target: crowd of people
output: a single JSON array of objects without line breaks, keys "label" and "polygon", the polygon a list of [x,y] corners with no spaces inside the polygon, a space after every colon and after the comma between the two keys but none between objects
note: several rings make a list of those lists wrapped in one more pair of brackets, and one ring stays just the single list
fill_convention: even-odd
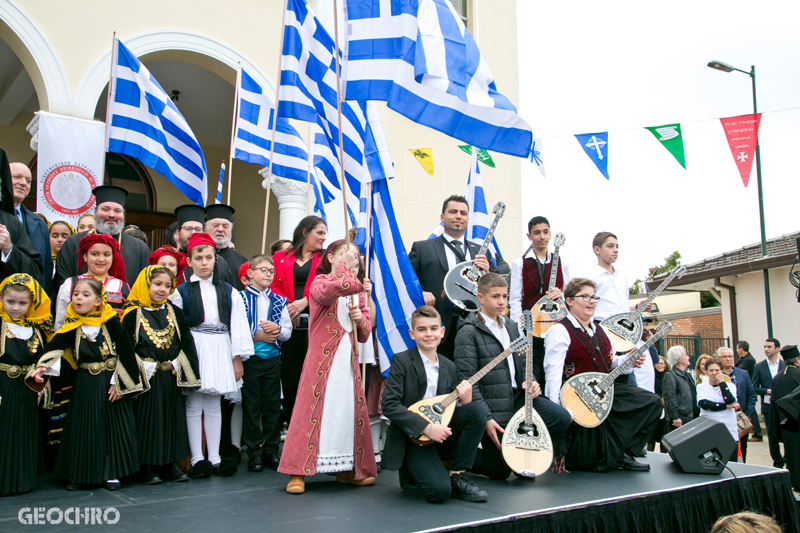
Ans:
[{"label": "crowd of people", "polygon": [[[741,355],[736,366],[729,347],[700,358],[694,377],[685,348],[674,345],[663,358],[653,348],[642,352],[617,381],[609,417],[592,429],[573,423],[574,413],[561,402],[562,383],[583,372],[611,372],[629,357],[615,351],[601,319],[630,311],[627,279],[615,266],[619,249],[616,235],[601,231],[592,242],[599,263],[584,277],[573,277],[563,256],[554,270],[549,220],[537,215],[527,225],[531,251],[509,265],[464,239],[470,208],[465,198],[453,195],[443,202],[441,237],[413,243],[409,256],[423,289],[424,304],[408,316],[414,348],[393,355],[386,379],[376,363],[375,305],[362,254],[347,238],[328,243],[326,221],[312,215],[301,220],[290,240],[274,242],[270,254],[244,256],[233,246],[234,208],[223,204],[178,206],[176,223],[165,229],[169,244],[150,252],[143,238],[125,229],[125,190],[108,184],[94,189],[96,211],[80,219],[77,230],[63,221],[50,224],[43,240],[41,219],[20,204],[30,190],[30,170],[16,162],[10,166],[15,209],[0,212],[0,246],[5,273],[0,289],[0,447],[0,494],[24,493],[36,485],[40,446],[46,463],[73,491],[101,484],[115,491],[123,479],[138,473],[147,484],[235,475],[246,451],[248,472],[274,469],[288,476],[286,492],[303,494],[307,475],[330,472],[341,484],[373,485],[380,469],[399,470],[400,488],[437,503],[452,497],[479,502],[489,499],[478,478],[507,479],[512,473],[500,450],[505,427],[529,396],[553,441],[553,472],[625,470],[647,472],[650,465],[638,460],[666,434],[702,415],[724,422],[746,458],[746,435],[740,438],[736,411],[755,419],[756,394],[761,394],[771,445],[777,428],[768,407],[783,378],[800,380],[788,370],[800,366],[797,349],[767,338],[766,361],[744,370],[753,356]],[[522,335],[520,314],[542,298],[564,301],[569,312],[541,338],[533,337],[533,378],[526,377],[525,354],[514,352],[472,386],[469,379]],[[465,316],[442,293],[443,278],[457,264],[470,259],[484,272],[478,282],[479,311]],[[452,392],[459,398],[449,424],[433,423],[407,409],[416,402]],[[794,468],[791,436],[784,438],[788,468]],[[775,466],[784,465],[776,440]],[[646,320],[640,347],[651,334]],[[435,444],[418,446],[423,437]]]}]

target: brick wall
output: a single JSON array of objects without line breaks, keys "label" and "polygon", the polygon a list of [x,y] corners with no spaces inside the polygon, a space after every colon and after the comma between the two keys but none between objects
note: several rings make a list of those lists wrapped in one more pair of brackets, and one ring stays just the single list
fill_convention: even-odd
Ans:
[{"label": "brick wall", "polygon": [[694,317],[689,317],[671,320],[673,327],[671,335],[688,335],[692,336],[697,335],[697,330],[705,330],[714,329],[723,330],[722,314],[717,314]]}]

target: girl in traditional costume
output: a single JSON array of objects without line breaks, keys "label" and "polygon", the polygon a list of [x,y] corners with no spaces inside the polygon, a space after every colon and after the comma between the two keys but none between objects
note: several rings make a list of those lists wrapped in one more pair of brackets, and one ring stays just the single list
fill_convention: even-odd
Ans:
[{"label": "girl in traditional costume", "polygon": [[[371,328],[364,285],[356,278],[359,270],[358,250],[352,245],[348,248],[344,239],[335,242],[327,249],[318,266],[316,275],[309,290],[309,346],[302,372],[296,402],[278,471],[292,476],[286,490],[294,495],[305,491],[304,476],[320,473],[337,473],[337,481],[358,485],[369,485],[375,482],[376,470],[368,413],[358,365],[357,342],[367,342]],[[354,306],[348,297],[356,295],[359,302]]]},{"label": "girl in traditional costume", "polygon": [[14,274],[0,283],[0,448],[0,495],[21,493],[32,489],[36,485],[38,453],[39,419],[37,407],[37,394],[25,386],[24,379],[27,372],[32,369],[42,352],[46,334],[52,333],[52,317],[50,311],[50,300],[36,281],[27,274]]},{"label": "girl in traditional costume", "polygon": [[75,281],[64,324],[46,346],[34,370],[29,371],[26,381],[34,391],[42,391],[51,375],[61,375],[62,384],[71,380],[63,433],[56,463],[56,474],[69,481],[67,490],[78,490],[80,485],[105,483],[107,489],[116,490],[121,487],[119,479],[139,470],[139,463],[136,427],[131,397],[150,389],[142,361],[136,355],[129,334],[121,325],[114,310],[107,304],[102,282],[92,278],[82,278]]},{"label": "girl in traditional costume", "polygon": [[136,353],[144,363],[150,377],[150,392],[135,399],[135,411],[140,462],[147,467],[145,482],[149,484],[160,484],[163,476],[174,481],[187,481],[188,477],[176,463],[190,455],[186,417],[185,397],[200,388],[200,377],[195,346],[188,321],[182,311],[167,300],[176,288],[175,275],[165,266],[148,266],[139,275],[131,291],[123,313],[123,324],[133,339]]},{"label": "girl in traditional costume", "polygon": [[[186,265],[186,256],[181,252],[175,248],[168,245],[164,245],[151,253],[148,259],[149,265],[154,265],[167,267],[173,274],[176,280],[183,280],[183,272]],[[177,291],[173,291],[168,298],[173,304],[180,306],[180,293]]]},{"label": "girl in traditional costume", "polygon": [[58,330],[64,323],[67,308],[71,299],[72,289],[76,281],[80,279],[94,278],[102,282],[107,302],[114,311],[120,316],[126,299],[130,291],[125,275],[125,266],[120,251],[120,246],[116,239],[109,235],[94,233],[87,233],[80,241],[78,264],[79,271],[87,268],[87,273],[67,279],[60,287],[56,301],[54,328]]}]

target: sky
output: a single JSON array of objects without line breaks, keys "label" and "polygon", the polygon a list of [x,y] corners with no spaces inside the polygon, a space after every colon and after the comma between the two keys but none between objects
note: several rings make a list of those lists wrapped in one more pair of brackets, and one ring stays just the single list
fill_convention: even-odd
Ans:
[{"label": "sky", "polygon": [[[619,236],[620,253],[617,265],[631,284],[677,249],[687,264],[761,241],[755,163],[748,188],[744,187],[718,118],[753,113],[751,77],[739,72],[724,73],[705,66],[714,59],[747,71],[756,66],[759,113],[764,113],[759,133],[764,194],[766,235],[768,239],[800,230],[797,155],[800,151],[800,36],[796,23],[800,15],[800,2],[683,1],[661,2],[548,2],[517,0],[520,70],[520,113],[532,127],[534,138],[542,137],[547,180],[531,162],[522,162],[523,221],[540,214],[549,218],[553,232],[563,232],[567,240],[561,252],[569,260],[573,277],[596,263],[590,242],[598,231],[611,231]],[[574,134],[609,131],[608,182],[582,150]],[[681,122],[687,167],[685,171],[645,127]]]}]

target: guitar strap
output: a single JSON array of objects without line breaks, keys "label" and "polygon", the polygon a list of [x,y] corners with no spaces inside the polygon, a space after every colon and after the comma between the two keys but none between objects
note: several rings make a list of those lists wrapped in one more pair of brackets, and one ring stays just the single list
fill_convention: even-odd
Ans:
[{"label": "guitar strap", "polygon": [[[465,262],[467,260],[463,250],[460,250],[453,246],[451,242],[446,239],[443,239],[446,246],[450,248],[450,249],[455,255],[458,263]],[[466,245],[466,240],[464,240],[464,244]]]}]

